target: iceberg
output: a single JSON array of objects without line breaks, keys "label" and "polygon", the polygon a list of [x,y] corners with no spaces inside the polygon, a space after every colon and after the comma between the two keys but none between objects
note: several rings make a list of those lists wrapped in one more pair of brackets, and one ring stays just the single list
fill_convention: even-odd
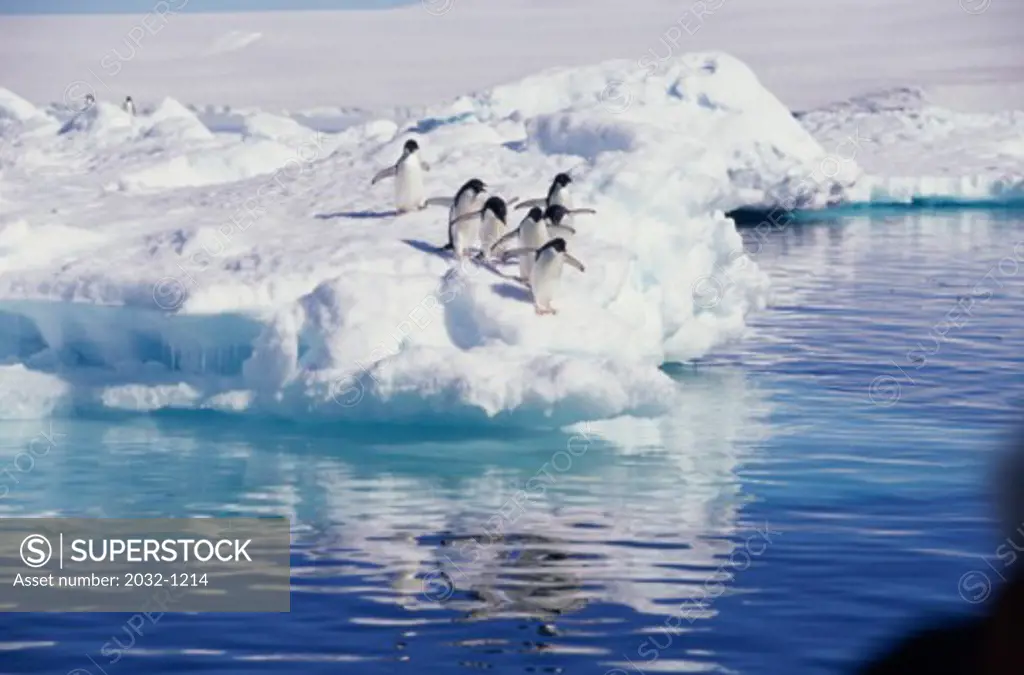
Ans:
[{"label": "iceberg", "polygon": [[[70,120],[29,129],[19,122],[1,128],[14,152],[0,210],[0,358],[6,381],[31,371],[32,395],[3,393],[4,414],[27,416],[86,410],[207,410],[326,422],[494,425],[547,429],[620,416],[657,417],[676,408],[680,387],[660,366],[695,359],[744,334],[748,315],[766,306],[770,279],[747,254],[730,212],[736,209],[819,209],[906,191],[963,187],[966,183],[919,183],[913,188],[861,168],[872,139],[853,133],[882,111],[792,113],[737,59],[721,52],[677,56],[647,71],[628,61],[559,68],[423,109],[414,120],[370,116],[335,133],[314,130],[289,117],[248,110],[232,128],[207,128],[191,110],[171,99],[133,118],[101,102]],[[570,251],[587,265],[586,273],[564,272],[554,316],[535,316],[529,295],[508,266],[454,260],[436,248],[446,240],[447,208],[394,215],[390,187],[368,185],[375,172],[396,160],[406,139],[415,137],[432,169],[425,177],[428,195],[449,196],[470,177],[479,177],[505,199],[542,197],[555,173],[570,172],[574,200],[597,214],[575,216]],[[20,119],[44,115],[9,95],[3,104]],[[526,212],[511,211],[512,228]],[[28,174],[42,162],[47,172]]]}]

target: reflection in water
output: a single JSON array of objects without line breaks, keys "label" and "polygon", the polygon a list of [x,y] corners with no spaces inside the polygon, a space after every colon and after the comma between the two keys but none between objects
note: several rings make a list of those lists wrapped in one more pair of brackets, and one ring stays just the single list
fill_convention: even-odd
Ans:
[{"label": "reflection in water", "polygon": [[[430,625],[441,609],[457,622],[515,618],[539,621],[547,642],[558,641],[559,623],[596,603],[615,603],[652,616],[651,625],[659,625],[685,601],[707,594],[701,587],[730,554],[747,526],[738,521],[743,500],[735,471],[753,443],[767,436],[765,398],[741,373],[729,370],[702,372],[682,368],[675,374],[684,398],[677,415],[661,421],[625,419],[581,425],[564,433],[503,440],[392,442],[383,431],[375,438],[314,437],[271,428],[256,434],[197,421],[137,420],[114,427],[79,421],[58,424],[69,437],[68,447],[52,454],[9,503],[17,513],[93,514],[102,516],[271,514],[289,517],[293,525],[293,592],[323,597],[356,595],[367,605],[344,621],[359,625]],[[382,609],[368,609],[374,605],[398,608],[407,618]],[[267,635],[265,650],[283,650]],[[9,432],[4,443],[18,446]]]},{"label": "reflection in water", "polygon": [[[296,549],[312,561],[308,582],[363,563],[373,567],[358,571],[374,599],[414,610],[440,604],[470,619],[522,616],[545,620],[577,611],[594,601],[621,603],[641,613],[666,615],[675,611],[682,600],[699,597],[707,577],[729,556],[745,526],[737,522],[742,500],[734,470],[752,441],[766,436],[765,403],[738,372],[679,375],[685,403],[676,417],[657,422],[630,419],[579,426],[569,435],[545,438],[536,448],[515,447],[497,456],[476,458],[486,469],[447,488],[430,476],[380,474],[369,480],[357,478],[352,468],[338,463],[318,471],[316,509],[307,511],[309,489],[294,513],[299,524],[310,523],[309,532],[297,531]],[[296,591],[320,592],[321,588],[297,583]],[[376,462],[368,457],[363,468]]]}]

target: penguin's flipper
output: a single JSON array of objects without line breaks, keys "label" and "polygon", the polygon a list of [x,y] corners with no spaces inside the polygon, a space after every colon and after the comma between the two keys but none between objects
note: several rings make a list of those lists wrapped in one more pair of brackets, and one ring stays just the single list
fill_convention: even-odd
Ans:
[{"label": "penguin's flipper", "polygon": [[589,208],[580,208],[576,209],[567,210],[569,214],[596,214],[596,210]]},{"label": "penguin's flipper", "polygon": [[425,206],[436,206],[451,207],[455,201],[452,197],[433,197],[429,198],[425,201]]},{"label": "penguin's flipper", "polygon": [[549,225],[547,229],[548,233],[551,238],[565,237],[567,235],[575,235],[577,231],[573,228],[565,225]]},{"label": "penguin's flipper", "polygon": [[516,205],[514,210],[536,207],[544,207],[547,202],[546,198],[538,198],[536,199],[531,199],[520,202]]},{"label": "penguin's flipper", "polygon": [[387,178],[394,177],[397,173],[397,165],[393,165],[393,166],[383,169],[375,175],[371,181],[371,186],[382,180]]},{"label": "penguin's flipper", "polygon": [[494,255],[497,249],[504,244],[519,236],[520,228],[517,228],[499,238],[490,248],[490,254]]},{"label": "penguin's flipper", "polygon": [[451,225],[473,218],[482,216],[483,210],[479,210],[477,211],[471,212],[463,214],[451,221]]},{"label": "penguin's flipper", "polygon": [[577,269],[581,272],[585,271],[584,265],[577,259],[568,253],[564,253],[565,261],[569,264]]},{"label": "penguin's flipper", "polygon": [[517,197],[512,197],[506,201],[506,206],[511,206],[519,200],[519,198]]},{"label": "penguin's flipper", "polygon": [[529,254],[535,254],[537,250],[533,248],[529,247],[520,248],[509,250],[504,253],[504,257],[506,258],[524,255]]}]

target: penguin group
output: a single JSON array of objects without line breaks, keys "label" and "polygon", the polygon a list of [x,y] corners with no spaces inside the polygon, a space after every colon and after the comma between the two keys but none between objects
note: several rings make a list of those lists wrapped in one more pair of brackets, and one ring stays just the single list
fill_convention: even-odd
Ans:
[{"label": "penguin group", "polygon": [[[541,315],[558,313],[551,305],[565,263],[584,272],[584,265],[567,251],[567,243],[577,232],[572,226],[572,217],[577,214],[595,214],[595,209],[573,207],[569,186],[573,181],[568,173],[558,173],[554,178],[545,197],[520,201],[516,198],[506,199],[490,193],[488,185],[478,178],[469,179],[452,197],[425,197],[423,174],[431,169],[419,156],[419,144],[414,140],[407,140],[396,164],[380,170],[371,180],[371,186],[387,178],[393,178],[396,213],[400,215],[432,206],[448,206],[447,242],[440,250],[451,251],[459,261],[468,257],[487,262],[507,262],[512,258],[518,258],[520,275],[518,279],[530,289],[536,314]],[[509,211],[528,209],[525,216],[514,229],[509,229]],[[519,244],[513,248],[506,248],[514,242]]]},{"label": "penguin group", "polygon": [[[136,116],[136,106],[131,96],[129,94],[124,100],[121,107],[125,112],[132,116]],[[94,95],[88,92],[84,98],[83,110],[87,110],[91,108],[97,103]]]}]

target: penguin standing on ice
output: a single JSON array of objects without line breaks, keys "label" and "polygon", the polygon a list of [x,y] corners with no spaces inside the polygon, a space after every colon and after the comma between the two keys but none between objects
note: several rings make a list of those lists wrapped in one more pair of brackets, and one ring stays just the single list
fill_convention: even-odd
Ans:
[{"label": "penguin standing on ice", "polygon": [[88,109],[95,105],[95,98],[93,94],[90,93],[85,95],[84,102],[84,109]]},{"label": "penguin standing on ice", "polygon": [[567,238],[576,233],[572,227],[561,224],[567,211],[563,206],[555,205],[545,211],[536,206],[532,208],[516,229],[503,236],[491,246],[490,255],[495,255],[504,244],[518,237],[520,249],[530,250],[529,254],[519,255],[520,281],[529,284],[530,276],[535,260],[534,252],[555,237]]},{"label": "penguin standing on ice", "polygon": [[481,246],[481,255],[485,258],[490,256],[492,247],[507,231],[508,204],[515,202],[515,198],[508,203],[497,195],[488,197],[481,210],[467,213],[458,217],[453,224],[457,228],[460,222],[478,217],[481,219],[479,225],[479,238]]},{"label": "penguin standing on ice", "polygon": [[124,111],[133,116],[137,115],[136,114],[136,108],[133,100],[131,96],[126,96],[123,106]]},{"label": "penguin standing on ice", "polygon": [[[551,303],[559,285],[563,266],[567,263],[582,272],[586,271],[583,264],[577,259],[567,252],[565,239],[556,238],[546,243],[535,252],[535,260],[529,278],[529,283],[535,307],[535,312],[539,315],[556,314],[557,310],[552,307]],[[531,250],[523,248],[515,250],[509,253],[525,254]]]},{"label": "penguin standing on ice", "polygon": [[557,174],[554,178],[550,186],[546,197],[542,198],[532,199],[521,202],[515,209],[527,208],[531,208],[535,206],[546,207],[553,205],[560,205],[570,210],[572,209],[572,198],[570,193],[568,187],[573,181],[569,174],[563,172]]},{"label": "penguin standing on ice", "polygon": [[573,209],[573,200],[568,186],[574,181],[568,174],[563,172],[556,175],[551,183],[547,196],[542,199],[532,199],[521,202],[514,208],[518,209],[537,206],[545,208],[556,206],[562,207],[567,211],[564,215],[564,225],[571,225],[573,220],[570,214],[595,214],[596,210],[587,208]]},{"label": "penguin standing on ice", "polygon": [[465,183],[451,200],[444,198],[432,198],[428,203],[450,205],[448,227],[448,242],[441,250],[453,250],[456,256],[461,258],[466,252],[478,234],[474,218],[465,218],[464,216],[471,215],[480,199],[487,193],[487,186],[480,178],[473,178]]},{"label": "penguin standing on ice", "polygon": [[395,165],[383,169],[375,175],[371,181],[371,186],[386,178],[395,178],[395,201],[397,214],[401,214],[425,208],[426,202],[424,196],[423,173],[430,170],[429,165],[421,160],[418,153],[419,145],[415,140],[410,139],[404,144],[402,154]]}]

